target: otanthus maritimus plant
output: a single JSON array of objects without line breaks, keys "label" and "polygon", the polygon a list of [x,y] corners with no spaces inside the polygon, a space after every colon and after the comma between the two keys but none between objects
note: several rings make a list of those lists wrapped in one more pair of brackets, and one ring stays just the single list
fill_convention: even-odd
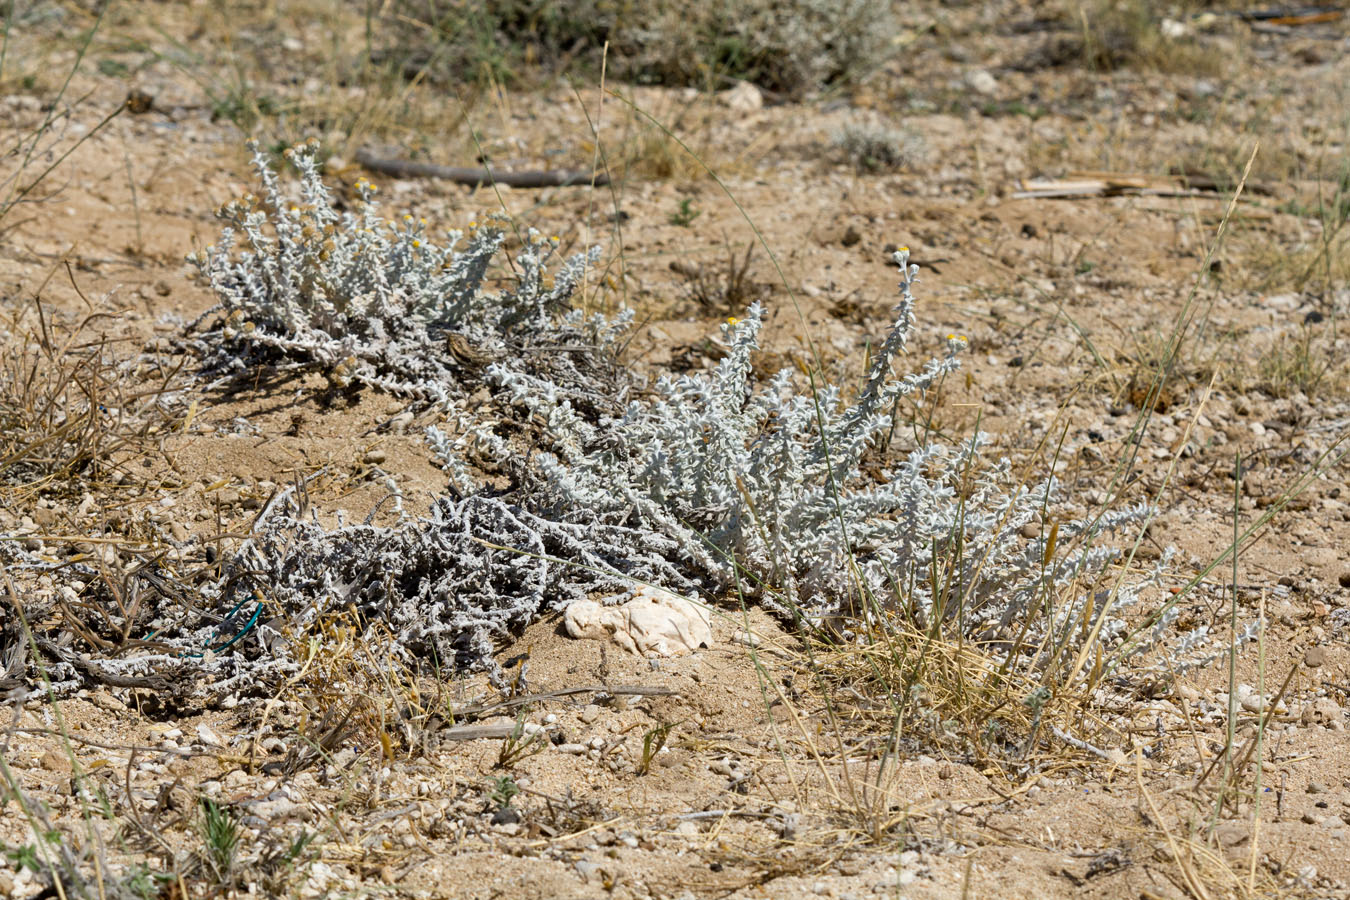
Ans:
[{"label": "otanthus maritimus plant", "polygon": [[[380,217],[373,184],[357,180],[355,210],[339,212],[321,176],[317,140],[290,147],[284,155],[299,173],[298,194],[289,196],[257,142],[249,142],[262,197],[250,193],[221,207],[218,213],[227,223],[218,242],[188,256],[220,301],[195,323],[214,322],[197,344],[209,372],[239,373],[258,360],[288,360],[295,365],[318,367],[342,388],[354,382],[421,399],[442,400],[482,360],[505,356],[523,346],[579,344],[600,353],[615,330],[627,324],[583,321],[578,313],[563,315],[593,254],[579,254],[565,261],[549,281],[544,267],[557,250],[558,240],[527,231],[515,260],[515,287],[496,291],[486,287],[491,262],[506,240],[501,225],[471,223],[468,231],[450,231],[443,245],[428,235],[426,221],[406,214],[397,222]],[[565,381],[585,382],[574,353],[557,355],[549,376]]]},{"label": "otanthus maritimus plant", "polygon": [[[549,481],[534,506],[589,510],[603,521],[664,534],[678,546],[681,563],[700,572],[713,592],[739,587],[782,612],[814,618],[837,615],[901,615],[919,624],[952,621],[962,633],[990,637],[1020,630],[1031,645],[1072,643],[1098,609],[1087,587],[1119,554],[1095,538],[1145,516],[1140,505],[1088,521],[1063,521],[1052,535],[1029,541],[1020,532],[1057,500],[1059,487],[1053,479],[1029,487],[1015,483],[1009,461],[984,462],[985,434],[958,445],[926,440],[874,475],[861,462],[892,428],[892,415],[903,397],[920,403],[942,378],[957,369],[965,339],[949,335],[945,353],[909,375],[892,372],[913,334],[916,270],[904,249],[896,255],[902,274],[895,321],[855,396],[848,400],[835,384],[799,391],[789,370],[756,385],[751,366],[763,315],[758,305],[722,326],[730,352],[711,375],[691,374],[660,380],[653,400],[632,402],[622,416],[593,425],[584,421],[542,381],[498,366],[488,377],[510,392],[513,401],[548,422],[549,451],[535,460]],[[1137,599],[1135,589],[1121,592],[1116,611]]]},{"label": "otanthus maritimus plant", "polygon": [[[894,323],[855,392],[815,383],[806,391],[789,370],[760,383],[751,369],[763,313],[758,306],[723,326],[730,353],[712,373],[663,378],[649,398],[635,400],[608,417],[577,408],[576,397],[541,372],[495,363],[485,373],[508,420],[497,424],[463,411],[452,435],[429,428],[428,440],[451,474],[455,496],[439,498],[427,517],[323,527],[292,490],[281,494],[261,515],[249,539],[201,590],[209,616],[166,595],[146,600],[158,652],[98,661],[99,670],[123,676],[198,670],[214,674],[214,692],[291,671],[280,629],[301,635],[334,612],[354,609],[362,621],[382,623],[394,657],[499,673],[491,655],[497,642],[550,611],[599,591],[614,594],[644,582],[715,599],[737,589],[788,617],[899,624],[977,639],[1025,661],[1059,658],[1097,643],[1117,646],[1125,628],[1119,618],[1149,581],[1117,587],[1114,603],[1101,602],[1098,580],[1119,555],[1097,539],[1147,513],[1142,505],[1083,521],[1063,520],[1036,539],[1022,536],[1025,525],[1054,512],[1059,489],[1053,478],[1031,486],[1018,483],[1007,460],[985,461],[986,436],[952,444],[930,434],[898,458],[879,449],[903,400],[921,403],[958,366],[965,339],[949,335],[944,353],[908,375],[894,372],[914,330],[916,269],[901,250],[900,298]],[[507,490],[484,484],[462,457],[510,470]],[[14,571],[42,571],[42,561],[18,548],[0,545]],[[1202,652],[1205,634],[1182,636],[1172,660]],[[1172,643],[1167,621],[1136,650],[1157,650]],[[538,451],[526,456],[495,428],[539,441]],[[72,688],[80,682],[73,662],[53,669]]]}]

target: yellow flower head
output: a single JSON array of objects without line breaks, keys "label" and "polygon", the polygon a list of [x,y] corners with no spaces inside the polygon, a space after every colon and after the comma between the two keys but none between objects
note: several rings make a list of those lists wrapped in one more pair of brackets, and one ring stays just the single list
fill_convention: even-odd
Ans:
[{"label": "yellow flower head", "polygon": [[736,316],[732,316],[727,319],[727,325],[734,327],[738,324],[739,320]]}]

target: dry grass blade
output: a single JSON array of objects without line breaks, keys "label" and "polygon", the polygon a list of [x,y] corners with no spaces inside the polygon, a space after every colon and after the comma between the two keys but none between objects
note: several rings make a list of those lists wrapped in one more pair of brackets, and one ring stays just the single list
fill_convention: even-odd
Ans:
[{"label": "dry grass blade", "polygon": [[887,636],[874,635],[861,646],[845,649],[822,647],[815,661],[841,701],[852,695],[849,711],[866,722],[887,727],[895,744],[887,752],[898,752],[901,746],[937,747],[952,755],[972,758],[978,765],[996,765],[1011,782],[1029,765],[1038,766],[1101,754],[1086,740],[1065,741],[1048,757],[1039,746],[1039,734],[1084,735],[1092,722],[1086,690],[1061,687],[1050,693],[1035,675],[1017,670],[1005,671],[1002,661],[978,644],[893,625]]},{"label": "dry grass blade", "polygon": [[0,495],[14,501],[42,490],[72,493],[82,484],[106,482],[118,463],[118,454],[144,452],[150,439],[168,432],[183,416],[176,397],[178,371],[154,359],[118,357],[111,342],[94,327],[107,314],[94,312],[68,327],[35,302],[37,327],[24,325],[22,310],[14,315],[0,345]]},{"label": "dry grass blade", "polygon": [[1180,869],[1187,888],[1197,900],[1209,900],[1209,894],[1205,889],[1203,881],[1196,874],[1187,855],[1183,855],[1177,839],[1169,827],[1147,788],[1143,778],[1143,760],[1142,753],[1135,753],[1135,775],[1138,788],[1152,813],[1156,825],[1163,833],[1172,852],[1173,858]]}]

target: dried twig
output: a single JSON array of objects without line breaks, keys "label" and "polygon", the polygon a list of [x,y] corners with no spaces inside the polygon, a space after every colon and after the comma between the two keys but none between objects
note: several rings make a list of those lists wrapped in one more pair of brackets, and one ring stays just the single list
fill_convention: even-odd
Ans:
[{"label": "dried twig", "polygon": [[[1228,190],[1229,186],[1220,179],[1201,173],[1189,173],[1173,175],[1157,175],[1099,172],[1073,172],[1063,179],[1037,179],[1025,180],[1020,183],[1022,189],[1013,193],[1013,199],[1050,199],[1124,196],[1128,195],[1174,197],[1215,196]],[[1275,194],[1274,186],[1248,182],[1245,188],[1254,193]]]},{"label": "dried twig", "polygon": [[501,172],[485,167],[451,167],[405,160],[379,157],[363,147],[355,153],[357,163],[369,170],[399,178],[438,178],[469,186],[489,184],[505,185],[515,188],[537,188],[561,186],[608,185],[610,181],[608,174],[587,172],[582,170],[532,170],[512,172]]}]

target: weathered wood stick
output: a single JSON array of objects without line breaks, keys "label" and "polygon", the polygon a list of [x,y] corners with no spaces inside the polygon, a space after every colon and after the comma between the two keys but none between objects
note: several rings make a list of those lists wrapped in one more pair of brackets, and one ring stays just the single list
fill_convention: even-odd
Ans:
[{"label": "weathered wood stick", "polygon": [[498,172],[485,167],[450,167],[405,160],[378,157],[363,147],[355,153],[355,161],[368,170],[400,178],[438,178],[469,186],[488,184],[506,185],[515,188],[538,188],[560,186],[609,185],[609,176],[604,173],[592,173],[579,170],[532,170],[512,172]]}]

